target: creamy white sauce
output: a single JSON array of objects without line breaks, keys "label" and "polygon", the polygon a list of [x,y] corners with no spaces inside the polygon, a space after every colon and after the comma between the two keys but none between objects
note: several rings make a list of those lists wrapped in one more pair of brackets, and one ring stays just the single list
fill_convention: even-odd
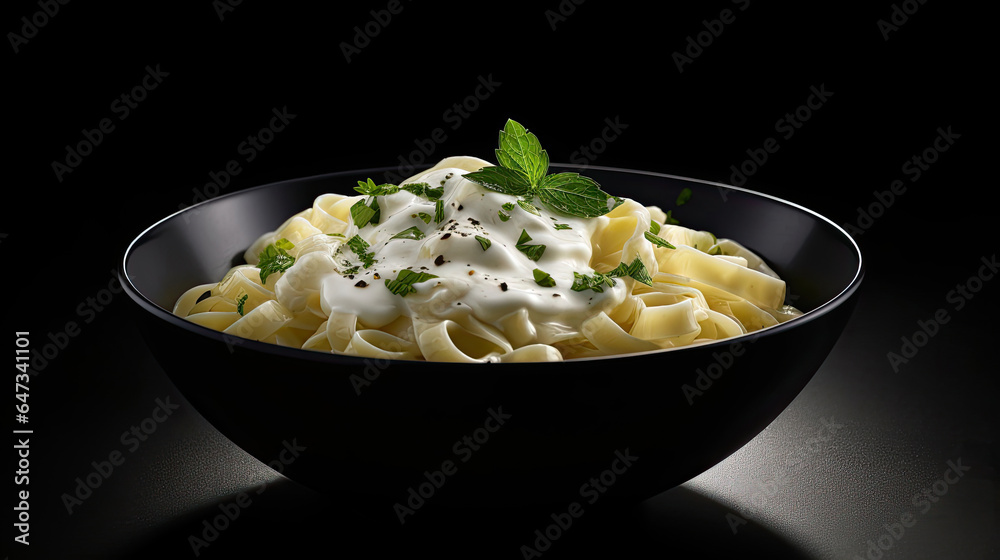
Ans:
[{"label": "creamy white sauce", "polygon": [[[505,223],[497,214],[505,203],[517,202],[515,197],[490,190],[461,177],[467,171],[453,167],[431,171],[410,182],[425,182],[436,188],[443,185],[444,220],[434,222],[435,203],[406,191],[378,197],[381,212],[380,223],[363,227],[356,233],[369,243],[376,260],[372,266],[348,277],[339,273],[328,273],[320,283],[321,306],[328,315],[334,311],[355,314],[367,328],[378,328],[403,315],[431,321],[441,320],[465,310],[481,321],[495,326],[502,318],[524,308],[535,327],[539,343],[552,344],[577,333],[584,320],[620,305],[626,295],[626,284],[622,281],[600,293],[592,291],[573,292],[574,272],[591,275],[591,238],[598,220],[556,215],[539,205],[539,217],[516,205]],[[395,279],[403,268],[439,277],[414,285],[416,292],[404,297],[390,292],[384,281]],[[515,247],[523,229],[532,238],[527,244],[547,246],[536,263]],[[537,268],[550,274],[557,285],[543,288],[534,281],[533,270]],[[390,239],[397,234],[415,226],[427,236],[421,240]],[[343,260],[358,261],[345,244],[341,253],[333,257],[344,270]],[[421,211],[433,216],[429,224],[414,215]],[[476,236],[491,240],[491,246],[484,251]],[[556,223],[568,225],[571,229],[555,230]]]}]

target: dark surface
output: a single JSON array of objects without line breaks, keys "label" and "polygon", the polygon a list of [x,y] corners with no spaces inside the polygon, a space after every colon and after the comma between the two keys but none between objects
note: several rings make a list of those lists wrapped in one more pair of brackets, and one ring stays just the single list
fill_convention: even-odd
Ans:
[{"label": "dark surface", "polygon": [[[135,328],[126,295],[106,293],[127,243],[148,226],[201,196],[327,172],[395,164],[422,144],[434,149],[427,162],[455,154],[489,156],[505,118],[515,118],[537,133],[554,161],[589,162],[579,151],[616,118],[627,126],[588,163],[661,172],[721,182],[742,182],[732,171],[774,138],[779,147],[743,186],[796,202],[853,229],[869,266],[856,313],[828,359],[791,405],[753,441],[704,475],[628,509],[595,502],[542,557],[635,556],[855,558],[882,540],[885,558],[998,558],[996,282],[971,280],[996,253],[993,144],[992,23],[979,7],[930,0],[885,39],[876,22],[892,17],[895,5],[712,3],[652,12],[622,3],[584,3],[552,30],[544,14],[559,3],[491,6],[488,15],[411,2],[348,64],[340,48],[386,3],[358,4],[320,15],[313,5],[242,3],[220,21],[211,4],[165,7],[117,3],[68,3],[15,52],[6,50],[10,117],[4,160],[11,168],[0,225],[8,331],[29,330],[37,350],[51,337],[67,343],[47,361],[37,361],[31,385],[31,547],[13,544],[12,558],[134,557],[186,558],[193,554],[189,538],[232,504],[252,501],[198,557],[307,556],[406,555],[518,558],[561,510],[452,513],[427,504],[402,526],[385,509],[348,508],[288,482],[225,439],[199,416],[160,370]],[[670,57],[729,6],[736,20],[680,73]],[[59,182],[51,165],[107,117],[116,127]],[[61,500],[116,450],[125,460],[70,515]],[[285,106],[295,119],[250,161],[239,145]],[[112,103],[159,63],[169,75],[123,118]],[[137,447],[121,434],[142,422],[165,397],[180,406]],[[831,94],[790,137],[779,121],[823,86]],[[500,85],[461,120],[446,111],[491,77]],[[15,32],[40,8],[35,1],[5,4],[6,30]],[[889,361],[935,314],[943,320],[904,363]],[[910,162],[950,128],[958,137],[923,170]],[[281,384],[257,388],[277,400],[295,400],[302,390]],[[221,189],[204,189],[235,158],[240,168]],[[959,478],[948,472],[950,462],[970,469]],[[907,190],[885,196],[895,179]],[[859,219],[859,207],[879,215]],[[445,140],[427,141],[441,127]]]}]

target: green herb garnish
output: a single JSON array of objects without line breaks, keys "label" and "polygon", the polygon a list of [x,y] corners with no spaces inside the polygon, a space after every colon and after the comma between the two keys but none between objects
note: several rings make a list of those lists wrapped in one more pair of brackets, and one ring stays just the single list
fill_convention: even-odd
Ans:
[{"label": "green herb garnish", "polygon": [[244,315],[244,306],[249,297],[245,292],[242,296],[237,299],[237,311],[241,317]]},{"label": "green herb garnish", "polygon": [[509,202],[502,204],[502,209],[507,212],[509,212],[513,211],[515,207],[514,203],[510,202]]},{"label": "green herb garnish", "polygon": [[645,238],[655,245],[659,247],[667,248],[672,249],[676,249],[673,245],[668,242],[660,237],[648,231],[644,233]]},{"label": "green herb garnish", "polygon": [[411,215],[411,217],[420,219],[426,224],[430,222],[434,218],[430,214],[423,212],[418,212],[420,213],[415,213]]},{"label": "green herb garnish", "polygon": [[435,204],[435,218],[434,216],[435,223],[441,223],[444,219],[444,205],[442,200],[438,199]]},{"label": "green herb garnish", "polygon": [[676,219],[672,217],[672,210],[667,210],[666,215],[665,224],[672,225],[676,225],[680,224],[679,220]]},{"label": "green herb garnish", "polygon": [[350,208],[351,216],[356,226],[359,228],[363,227],[368,224],[377,213],[376,209],[370,208],[364,201],[360,200]]},{"label": "green herb garnish", "polygon": [[414,226],[395,234],[391,239],[409,239],[416,240],[423,239],[425,235],[418,227]]},{"label": "green herb garnish", "polygon": [[375,260],[373,252],[368,252],[367,250],[370,246],[363,238],[358,235],[355,235],[346,242],[348,246],[359,258],[362,262],[364,268],[368,268],[374,264]]},{"label": "green herb garnish", "polygon": [[509,215],[504,213],[502,210],[498,210],[498,217],[499,217],[501,221],[505,222],[509,220],[510,216]]},{"label": "green herb garnish", "polygon": [[422,272],[419,273],[404,269],[400,271],[396,279],[392,280],[386,279],[385,284],[391,293],[405,297],[410,293],[414,293],[417,291],[412,285],[423,282],[437,277],[438,276]]},{"label": "green herb garnish", "polygon": [[266,283],[267,278],[270,274],[277,273],[283,273],[294,264],[295,258],[288,254],[287,251],[295,246],[286,239],[282,238],[274,243],[267,246],[258,256],[259,261],[257,266],[260,270],[259,276],[262,283]]},{"label": "green herb garnish", "polygon": [[692,192],[690,188],[685,187],[679,194],[674,203],[678,206],[685,204],[691,197]]},{"label": "green herb garnish", "polygon": [[536,136],[510,118],[499,135],[499,147],[495,152],[500,166],[484,168],[462,176],[494,191],[515,196],[527,196],[526,202],[532,204],[536,195],[547,208],[575,216],[588,218],[606,214],[613,207],[609,202],[613,200],[616,207],[623,200],[605,193],[595,180],[573,173],[560,173],[548,175],[549,159],[547,152],[542,149]]},{"label": "green herb garnish", "polygon": [[531,260],[536,262],[540,259],[546,248],[546,245],[528,245],[527,242],[533,239],[527,234],[526,230],[522,229],[522,232],[516,244],[516,248],[527,256]]},{"label": "green herb garnish", "polygon": [[343,234],[339,233],[328,233],[327,235],[329,236],[341,238],[345,238],[345,236]]},{"label": "green herb garnish", "polygon": [[568,230],[573,229],[567,224],[556,223],[555,225],[554,223],[554,228],[557,230]]},{"label": "green herb garnish", "polygon": [[556,284],[555,280],[547,273],[537,268],[532,271],[533,273],[534,279],[537,284],[543,287],[554,287]]},{"label": "green herb garnish", "polygon": [[517,204],[523,209],[528,212],[537,216],[541,216],[539,210],[532,204],[528,201],[523,199],[518,199]]},{"label": "green herb garnish", "polygon": [[443,196],[444,188],[443,186],[435,188],[433,188],[428,185],[424,187],[424,194],[429,200],[433,201],[437,201]]},{"label": "green herb garnish", "polygon": [[661,225],[657,222],[655,221],[651,221],[651,226],[649,231],[653,234],[658,235],[661,229]]},{"label": "green herb garnish", "polygon": [[612,287],[616,286],[616,281],[612,277],[605,274],[595,272],[593,275],[584,275],[574,272],[574,282],[570,289],[579,292],[589,289],[599,293],[603,292],[605,286]]},{"label": "green herb garnish", "polygon": [[483,250],[486,251],[491,245],[491,240],[487,238],[480,236],[476,235],[475,238],[480,244]]},{"label": "green herb garnish", "polygon": [[649,286],[652,286],[652,279],[649,275],[648,271],[639,257],[636,257],[631,264],[627,265],[623,262],[617,267],[605,275],[611,277],[619,277],[628,276],[639,282]]},{"label": "green herb garnish", "polygon": [[425,190],[431,186],[427,183],[420,182],[422,183],[410,183],[402,185],[398,188],[405,190],[414,194],[418,196],[425,196]]},{"label": "green herb garnish", "polygon": [[395,185],[386,183],[387,184],[376,185],[370,177],[367,181],[358,181],[358,186],[353,189],[360,193],[369,196],[380,196],[397,193],[401,188]]}]

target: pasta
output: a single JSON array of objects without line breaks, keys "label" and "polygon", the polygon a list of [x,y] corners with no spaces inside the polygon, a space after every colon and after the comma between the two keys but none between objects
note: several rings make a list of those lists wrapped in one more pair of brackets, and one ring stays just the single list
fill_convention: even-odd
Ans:
[{"label": "pasta", "polygon": [[325,194],[271,232],[262,235],[245,253],[246,264],[232,268],[220,282],[194,286],[179,297],[172,312],[194,323],[236,336],[314,351],[382,359],[470,362],[553,361],[641,352],[705,343],[767,328],[802,314],[784,303],[785,283],[755,254],[734,241],[666,222],[668,216],[659,208],[623,198],[609,211],[597,217],[573,216],[528,204],[462,177],[466,174],[491,167],[490,162],[472,157],[450,157],[379,195]]}]

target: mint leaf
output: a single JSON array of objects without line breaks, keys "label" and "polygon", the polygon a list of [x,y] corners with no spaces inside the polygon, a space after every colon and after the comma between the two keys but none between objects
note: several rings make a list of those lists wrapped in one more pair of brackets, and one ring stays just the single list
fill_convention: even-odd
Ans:
[{"label": "mint leaf", "polygon": [[351,207],[350,211],[352,219],[357,227],[360,228],[368,224],[377,212],[373,209],[368,207],[363,200],[359,200]]},{"label": "mint leaf", "polygon": [[556,284],[555,280],[547,273],[537,268],[533,270],[533,276],[536,283],[537,284],[543,287],[554,287]]},{"label": "mint leaf", "polygon": [[604,215],[610,211],[608,201],[612,197],[602,190],[597,182],[590,178],[567,172],[549,175],[544,178],[539,186],[538,196],[546,206],[570,215],[588,218]]},{"label": "mint leaf", "polygon": [[484,167],[478,171],[462,175],[463,177],[492,190],[505,194],[520,196],[530,192],[530,179],[524,172],[503,167]]},{"label": "mint leaf", "polygon": [[410,239],[415,240],[424,239],[425,235],[418,227],[414,226],[402,231],[390,238],[391,239]]},{"label": "mint leaf", "polygon": [[532,204],[528,201],[523,199],[518,199],[517,204],[524,210],[537,216],[541,216],[539,210]]},{"label": "mint leaf", "polygon": [[491,245],[491,240],[487,238],[480,236],[476,235],[475,238],[481,245],[483,251],[486,251]]},{"label": "mint leaf", "polygon": [[645,238],[655,245],[659,247],[667,248],[672,249],[676,249],[673,245],[668,242],[660,237],[648,231],[644,233]]},{"label": "mint leaf", "polygon": [[516,249],[526,255],[528,259],[537,262],[541,257],[546,249],[546,245],[528,245],[527,242],[532,240],[532,239],[523,228],[519,239],[516,244]]},{"label": "mint leaf", "polygon": [[391,293],[405,297],[406,295],[417,292],[413,285],[419,283],[427,281],[438,277],[434,275],[423,272],[419,273],[406,269],[400,271],[396,279],[392,280],[386,279],[385,284]]},{"label": "mint leaf", "polygon": [[523,173],[528,179],[530,186],[537,186],[548,170],[549,160],[547,152],[541,148],[540,142],[534,134],[530,133],[521,125],[509,118],[499,136],[499,148],[495,152],[499,163],[505,168]]}]

